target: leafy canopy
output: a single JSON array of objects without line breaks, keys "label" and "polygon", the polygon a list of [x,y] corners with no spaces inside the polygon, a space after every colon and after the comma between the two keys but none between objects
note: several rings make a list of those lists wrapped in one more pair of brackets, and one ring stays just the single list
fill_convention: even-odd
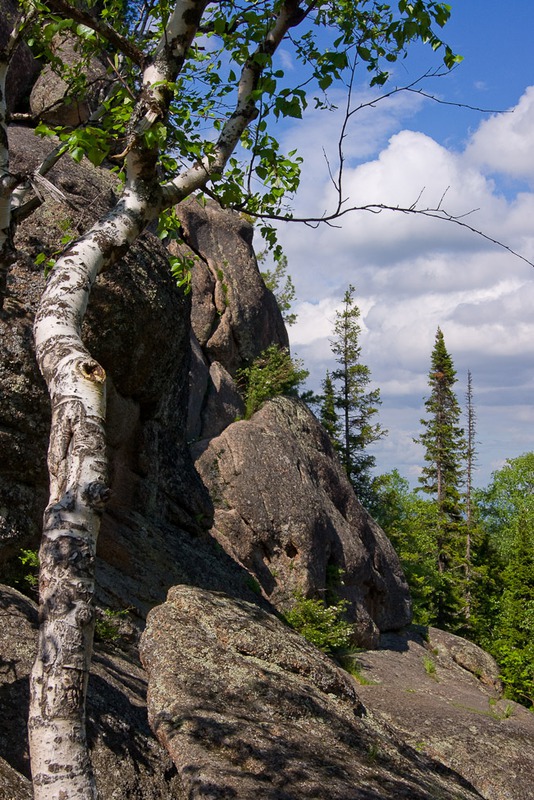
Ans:
[{"label": "leafy canopy", "polygon": [[[236,109],[236,94],[243,90],[240,81],[244,69],[251,69],[255,79],[249,98],[254,107],[251,123],[242,130],[239,148],[227,159],[225,175],[213,173],[211,191],[221,203],[255,215],[290,215],[285,203],[299,186],[301,160],[295,150],[285,154],[278,144],[276,122],[284,118],[301,118],[309,102],[326,109],[333,107],[328,90],[340,82],[346,86],[355,67],[368,71],[370,84],[380,86],[388,80],[390,66],[405,56],[410,45],[418,40],[441,52],[446,67],[450,68],[461,59],[441,39],[440,30],[450,17],[450,6],[433,0],[387,3],[376,0],[344,0],[340,2],[307,2],[263,0],[254,3],[225,0],[207,4],[192,46],[176,72],[156,87],[169,104],[167,113],[155,117],[144,130],[145,147],[153,149],[161,179],[170,179],[204,159],[214,158],[216,143]],[[81,9],[64,0],[22,0],[25,10],[39,12],[26,38],[38,56],[68,83],[73,97],[83,97],[88,87],[90,57],[97,56],[107,69],[98,112],[84,125],[72,129],[40,123],[40,134],[56,133],[75,161],[87,156],[96,165],[111,157],[120,168],[120,152],[135,124],[144,68],[157,58],[156,49],[172,18],[175,5],[167,0],[146,4],[136,0],[89,0]],[[269,37],[276,17],[284,9],[291,13],[290,24],[282,42],[283,58],[276,57],[275,46]],[[79,60],[74,66],[63,60],[57,37],[68,34],[77,40]],[[270,246],[275,246],[276,232],[266,221],[261,230]]]}]

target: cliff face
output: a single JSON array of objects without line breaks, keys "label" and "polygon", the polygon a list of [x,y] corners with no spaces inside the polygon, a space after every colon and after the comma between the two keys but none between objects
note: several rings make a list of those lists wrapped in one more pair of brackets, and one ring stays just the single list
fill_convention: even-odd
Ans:
[{"label": "cliff face", "polygon": [[[141,238],[122,263],[97,281],[84,330],[85,341],[109,374],[107,427],[113,496],[104,515],[98,551],[98,600],[100,607],[129,611],[119,642],[98,642],[89,694],[89,733],[96,772],[105,798],[266,798],[273,800],[396,798],[508,798],[500,772],[488,794],[474,771],[436,747],[419,747],[418,734],[402,726],[371,686],[360,686],[331,660],[284,625],[277,614],[298,592],[322,598],[327,590],[348,601],[357,646],[386,646],[385,632],[401,630],[410,620],[408,591],[397,558],[385,536],[355,498],[316,419],[299,401],[279,398],[266,404],[250,421],[235,421],[244,408],[234,380],[236,370],[249,363],[272,341],[285,345],[288,339],[273,296],[262,284],[252,247],[252,228],[240,216],[192,201],[180,209],[185,243],[174,251],[195,261],[192,295],[184,296],[169,273],[166,250],[151,233]],[[84,226],[114,199],[110,174],[62,160],[48,177],[69,197],[66,205],[49,200],[20,229],[17,242],[21,256],[11,272],[8,296],[0,322],[0,570],[15,575],[20,547],[36,548],[47,492],[46,457],[49,405],[33,357],[31,326],[44,279],[34,262],[37,253],[54,251],[64,233]],[[32,601],[5,587],[0,608],[0,694],[4,712],[0,720],[0,800],[30,797],[26,733],[27,681],[36,635],[36,612]],[[13,165],[28,170],[47,152],[48,146],[21,128],[12,132]],[[475,680],[481,705],[499,697],[495,686],[486,686],[462,667],[454,676],[458,684]],[[528,720],[512,707],[517,726],[505,727],[511,748],[529,733]],[[442,739],[454,749],[455,711],[451,702]],[[477,751],[483,760],[489,746],[483,722],[477,721]],[[146,673],[138,660],[138,636],[150,611],[141,650]],[[515,779],[520,790],[521,770],[533,761],[527,751]],[[148,729],[145,700],[148,677],[149,722],[162,747]],[[413,692],[413,720],[424,706]]]}]

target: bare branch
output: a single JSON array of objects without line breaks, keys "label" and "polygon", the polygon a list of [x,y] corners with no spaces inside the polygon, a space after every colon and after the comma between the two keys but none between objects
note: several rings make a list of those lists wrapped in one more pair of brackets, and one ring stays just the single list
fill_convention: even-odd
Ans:
[{"label": "bare branch", "polygon": [[[334,225],[336,221],[350,213],[361,211],[378,214],[384,211],[395,212],[408,215],[415,215],[427,217],[455,224],[497,246],[523,261],[534,268],[534,262],[504,243],[479,229],[463,221],[467,217],[478,211],[480,209],[472,209],[462,214],[454,215],[442,208],[441,204],[447,190],[445,190],[438,205],[433,208],[417,208],[417,199],[411,206],[407,207],[384,204],[369,204],[361,206],[353,206],[317,217],[304,217],[286,216],[271,214],[249,213],[257,218],[278,221],[299,223],[315,229],[324,223],[330,227],[341,227],[341,225]],[[424,190],[422,190],[418,198],[420,198]]]}]

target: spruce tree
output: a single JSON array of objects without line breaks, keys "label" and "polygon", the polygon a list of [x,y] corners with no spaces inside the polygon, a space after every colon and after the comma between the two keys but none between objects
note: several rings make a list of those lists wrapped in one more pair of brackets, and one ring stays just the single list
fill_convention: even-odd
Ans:
[{"label": "spruce tree", "polygon": [[466,606],[466,618],[469,619],[471,615],[471,594],[473,534],[475,526],[473,499],[473,474],[476,464],[476,415],[473,398],[472,377],[471,373],[468,369],[467,377],[466,406],[467,428],[465,483],[465,521],[466,535],[465,558],[465,572],[466,586],[465,590]]},{"label": "spruce tree", "polygon": [[436,509],[434,537],[435,555],[440,582],[437,592],[436,603],[437,614],[436,623],[442,627],[459,630],[466,605],[462,600],[464,589],[462,583],[465,552],[462,544],[465,540],[464,525],[464,508],[461,491],[464,478],[464,461],[466,450],[464,432],[460,425],[461,410],[453,389],[457,379],[452,360],[446,348],[442,331],[438,328],[432,353],[429,377],[430,395],[425,403],[428,418],[420,420],[425,429],[417,441],[425,447],[425,464],[419,479],[421,491],[429,495]]},{"label": "spruce tree", "polygon": [[355,288],[351,284],[345,293],[341,310],[337,311],[331,348],[339,367],[331,373],[335,389],[335,404],[341,413],[340,456],[348,476],[359,498],[364,504],[371,499],[372,494],[370,470],[375,466],[375,458],[367,450],[368,446],[388,433],[374,419],[381,401],[379,389],[368,390],[370,379],[370,369],[360,362],[361,352],[359,341],[361,330],[359,323],[360,311],[354,300]]},{"label": "spruce tree", "polygon": [[339,419],[336,410],[336,401],[334,387],[330,373],[327,371],[325,378],[322,383],[322,391],[320,411],[320,422],[330,437],[333,447],[337,452],[340,448],[340,434],[341,428]]}]

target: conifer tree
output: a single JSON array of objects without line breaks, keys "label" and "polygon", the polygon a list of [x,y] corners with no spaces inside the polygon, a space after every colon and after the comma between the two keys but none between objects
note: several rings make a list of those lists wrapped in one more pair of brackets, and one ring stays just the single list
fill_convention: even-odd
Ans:
[{"label": "conifer tree", "polygon": [[473,502],[473,474],[476,464],[476,414],[473,399],[472,376],[468,369],[467,378],[466,403],[467,431],[466,450],[465,491],[465,516],[466,538],[465,556],[466,598],[466,618],[471,617],[471,593],[472,559],[473,532],[475,524]]},{"label": "conifer tree", "polygon": [[420,420],[425,429],[417,441],[425,447],[425,465],[419,479],[421,490],[431,497],[436,509],[435,528],[435,555],[441,583],[437,595],[437,624],[443,627],[458,629],[460,622],[459,618],[465,611],[465,604],[462,600],[463,589],[461,576],[465,553],[461,545],[464,540],[464,509],[461,492],[464,476],[464,461],[466,450],[464,432],[460,425],[461,410],[453,389],[457,379],[452,360],[446,348],[442,331],[438,328],[432,353],[429,377],[430,395],[425,403],[428,418]]},{"label": "conifer tree", "polygon": [[335,450],[339,452],[340,446],[340,434],[341,428],[339,419],[336,410],[336,401],[334,387],[330,373],[327,371],[325,378],[322,383],[322,391],[320,411],[320,422],[328,434]]},{"label": "conifer tree", "polygon": [[370,471],[375,463],[375,458],[367,450],[368,446],[388,433],[374,419],[381,401],[379,389],[368,390],[370,379],[370,369],[360,362],[361,352],[359,341],[361,330],[359,323],[360,311],[354,300],[355,288],[350,284],[345,293],[341,310],[337,312],[334,329],[334,338],[331,342],[331,347],[339,367],[331,373],[335,389],[335,406],[341,411],[341,427],[340,450],[341,459],[350,480],[361,501],[365,504],[372,496]]}]

